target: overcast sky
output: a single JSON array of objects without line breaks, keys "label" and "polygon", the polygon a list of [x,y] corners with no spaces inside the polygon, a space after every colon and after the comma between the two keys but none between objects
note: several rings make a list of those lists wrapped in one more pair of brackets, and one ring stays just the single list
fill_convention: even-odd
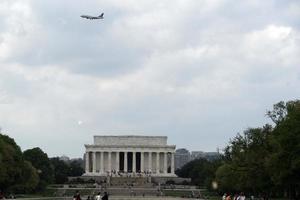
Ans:
[{"label": "overcast sky", "polygon": [[[167,1],[113,0],[84,1],[80,0],[43,0],[0,0],[0,124],[3,132],[14,138],[23,150],[39,146],[50,156],[59,156],[64,154],[71,157],[81,157],[84,152],[84,144],[93,143],[93,135],[111,134],[116,135],[167,135],[169,143],[192,150],[214,151],[218,148],[222,149],[235,134],[249,127],[261,126],[270,121],[265,116],[266,110],[272,109],[272,105],[282,100],[294,100],[300,97],[300,1],[244,0],[171,0]],[[99,16],[104,11],[104,20],[87,20],[79,17],[83,14]]]}]

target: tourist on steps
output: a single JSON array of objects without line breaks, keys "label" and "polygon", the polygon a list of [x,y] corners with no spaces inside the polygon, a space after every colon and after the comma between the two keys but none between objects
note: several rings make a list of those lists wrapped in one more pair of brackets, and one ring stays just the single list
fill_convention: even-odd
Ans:
[{"label": "tourist on steps", "polygon": [[95,200],[101,200],[101,193],[100,192],[96,195]]},{"label": "tourist on steps", "polygon": [[108,200],[108,196],[107,192],[104,192],[104,197],[103,195],[102,200]]}]

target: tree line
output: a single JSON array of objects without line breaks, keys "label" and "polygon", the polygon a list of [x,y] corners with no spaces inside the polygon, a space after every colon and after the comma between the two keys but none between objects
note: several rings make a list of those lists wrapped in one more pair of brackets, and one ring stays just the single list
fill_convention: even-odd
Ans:
[{"label": "tree line", "polygon": [[6,135],[0,133],[0,191],[7,193],[26,193],[39,192],[44,190],[48,184],[58,183],[59,184],[64,183],[68,181],[68,176],[81,176],[84,171],[82,165],[82,159],[72,160],[68,162],[62,161],[57,157],[49,158],[48,155],[39,148],[34,148],[26,150],[23,153],[20,148],[13,139]]},{"label": "tree line", "polygon": [[189,162],[176,172],[179,176],[191,178],[193,183],[207,188],[211,190],[215,189],[218,193],[234,193],[245,192],[246,194],[277,197],[288,197],[291,199],[295,199],[299,198],[300,190],[300,100],[285,102],[280,102],[274,105],[272,111],[267,111],[266,116],[273,120],[273,125],[267,124],[261,127],[255,128],[249,128],[235,136],[224,149],[224,153],[219,160],[209,161],[204,159],[200,159]]},{"label": "tree line", "polygon": [[[265,113],[274,123],[273,125],[267,124],[261,127],[247,129],[230,140],[224,151],[220,159],[213,160],[199,159],[192,161],[188,163],[176,172],[180,177],[192,178],[192,183],[221,193],[225,192],[232,193],[244,192],[247,194],[280,197],[285,196],[295,200],[300,192],[300,100],[285,102],[280,102],[274,105],[272,110]],[[66,183],[68,176],[80,176],[84,171],[82,167],[82,161],[72,161],[67,163],[57,158],[49,158],[48,155],[39,148],[29,149],[23,152],[13,139],[6,135],[0,133],[0,190],[5,192],[20,193],[29,193],[44,190],[48,184],[55,183]]]}]

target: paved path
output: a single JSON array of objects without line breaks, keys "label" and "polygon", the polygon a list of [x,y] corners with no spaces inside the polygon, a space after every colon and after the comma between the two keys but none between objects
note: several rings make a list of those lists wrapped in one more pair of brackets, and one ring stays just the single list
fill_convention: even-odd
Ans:
[{"label": "paved path", "polygon": [[[130,188],[126,187],[107,187],[106,189],[124,189],[141,190],[157,190],[157,187],[134,187]],[[101,189],[101,188],[92,188],[81,187],[71,188],[73,187],[65,188],[60,188],[48,187],[49,189],[64,190],[83,190],[87,189],[94,190],[101,190]],[[168,188],[167,189],[161,188],[162,190],[175,191],[201,191],[201,189],[182,188],[176,188],[172,189]],[[102,188],[103,190],[106,190],[103,188]]]},{"label": "paved path", "polygon": [[[140,197],[122,196],[110,196],[109,199],[114,200],[180,200],[187,199],[187,198],[171,197]],[[16,200],[71,200],[74,198],[70,197],[38,197],[34,198],[19,198]],[[84,200],[88,197],[84,196],[81,198]],[[194,200],[192,198],[188,198],[190,200]],[[202,199],[201,199],[199,200],[204,200]]]}]

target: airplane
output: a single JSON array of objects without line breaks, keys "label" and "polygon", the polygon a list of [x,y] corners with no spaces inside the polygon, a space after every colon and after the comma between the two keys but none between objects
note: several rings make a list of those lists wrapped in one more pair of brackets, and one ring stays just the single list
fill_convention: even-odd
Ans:
[{"label": "airplane", "polygon": [[95,19],[103,19],[104,17],[103,18],[104,13],[102,13],[102,14],[96,17],[94,16],[85,15],[81,15],[80,17],[92,20]]}]

